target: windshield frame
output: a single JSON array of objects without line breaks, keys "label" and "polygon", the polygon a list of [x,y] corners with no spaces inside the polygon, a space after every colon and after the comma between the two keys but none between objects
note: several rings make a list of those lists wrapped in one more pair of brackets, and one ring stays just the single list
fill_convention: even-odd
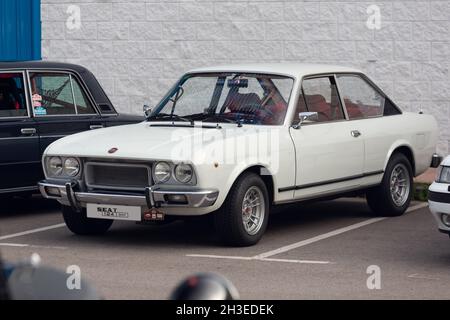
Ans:
[{"label": "windshield frame", "polygon": [[[290,113],[292,101],[296,100],[296,97],[292,97],[296,94],[296,87],[299,79],[291,74],[280,73],[276,72],[263,72],[252,70],[215,70],[213,71],[204,71],[198,72],[194,71],[185,73],[167,92],[155,107],[151,114],[147,117],[146,121],[159,121],[157,120],[148,120],[153,116],[157,115],[166,105],[169,101],[176,93],[180,85],[184,84],[184,82],[190,78],[198,76],[210,76],[224,74],[239,74],[268,76],[272,76],[286,78],[292,80],[292,85],[290,89],[288,100],[286,101],[287,109],[283,121],[279,124],[271,125],[263,124],[263,126],[271,126],[273,127],[286,125],[290,117]],[[243,123],[246,125],[254,125],[252,124],[247,124]],[[226,123],[225,121],[220,123]],[[262,126],[259,123],[258,126]]]}]

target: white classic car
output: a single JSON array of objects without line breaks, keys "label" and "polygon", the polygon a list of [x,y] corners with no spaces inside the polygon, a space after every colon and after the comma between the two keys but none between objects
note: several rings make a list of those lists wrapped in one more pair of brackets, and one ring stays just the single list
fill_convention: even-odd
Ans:
[{"label": "white classic car", "polygon": [[450,156],[447,156],[442,162],[437,171],[435,181],[430,185],[429,190],[428,197],[429,207],[437,223],[438,227],[440,231],[449,235],[450,237]]},{"label": "white classic car", "polygon": [[285,203],[366,193],[369,206],[379,215],[394,216],[403,214],[411,201],[413,177],[423,172],[431,165],[438,134],[436,121],[431,115],[402,112],[383,92],[360,71],[347,67],[305,64],[255,64],[226,66],[198,69],[186,73],[153,110],[146,110],[147,122],[80,133],[56,141],[47,148],[42,159],[47,180],[40,182],[40,190],[45,197],[59,200],[62,205],[63,216],[69,229],[76,234],[95,234],[107,231],[114,220],[126,220],[144,223],[178,217],[212,214],[217,232],[226,243],[239,246],[252,245],[259,241],[267,227],[271,206]]}]

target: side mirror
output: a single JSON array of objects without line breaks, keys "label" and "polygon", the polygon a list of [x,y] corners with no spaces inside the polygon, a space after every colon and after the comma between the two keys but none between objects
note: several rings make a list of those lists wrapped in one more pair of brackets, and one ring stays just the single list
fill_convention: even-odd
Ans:
[{"label": "side mirror", "polygon": [[299,129],[304,122],[309,121],[318,121],[318,112],[300,112],[299,115],[299,122],[294,127],[295,129]]},{"label": "side mirror", "polygon": [[143,108],[144,115],[147,117],[151,115],[150,114],[152,113],[152,108],[150,106],[146,105],[144,105]]}]

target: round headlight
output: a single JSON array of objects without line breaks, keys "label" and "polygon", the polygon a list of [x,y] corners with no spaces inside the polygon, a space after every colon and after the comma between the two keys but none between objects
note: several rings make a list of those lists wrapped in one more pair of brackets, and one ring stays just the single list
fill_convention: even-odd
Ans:
[{"label": "round headlight", "polygon": [[57,176],[61,175],[63,171],[62,164],[62,159],[59,157],[50,157],[48,161],[48,171],[49,175],[53,176]]},{"label": "round headlight", "polygon": [[155,182],[158,183],[162,183],[166,182],[170,179],[171,173],[171,168],[169,164],[165,162],[159,162],[155,165],[154,170],[154,174]]},{"label": "round headlight", "polygon": [[180,164],[175,167],[175,176],[176,180],[182,183],[187,183],[191,181],[193,175],[193,171],[191,166],[187,164]]},{"label": "round headlight", "polygon": [[79,161],[75,158],[66,158],[64,162],[64,173],[68,176],[73,177],[77,175],[80,171],[80,165]]},{"label": "round headlight", "polygon": [[441,218],[443,223],[448,227],[450,227],[450,215],[446,214],[442,214]]}]

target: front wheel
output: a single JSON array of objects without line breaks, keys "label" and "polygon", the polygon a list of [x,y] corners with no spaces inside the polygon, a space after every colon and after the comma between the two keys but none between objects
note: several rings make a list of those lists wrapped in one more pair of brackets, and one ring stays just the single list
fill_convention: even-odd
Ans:
[{"label": "front wheel", "polygon": [[82,209],[80,212],[74,211],[71,207],[62,205],[62,210],[63,216],[65,223],[69,230],[78,235],[96,235],[105,233],[111,226],[114,220],[100,219],[88,218],[86,215],[86,209]]},{"label": "front wheel", "polygon": [[270,206],[268,193],[266,185],[258,175],[249,172],[242,175],[236,180],[227,197],[221,209],[215,213],[214,220],[216,230],[224,242],[229,245],[238,246],[248,246],[256,244],[262,238],[267,226]]},{"label": "front wheel", "polygon": [[409,206],[412,197],[413,181],[413,174],[411,164],[406,156],[400,153],[394,153],[389,161],[384,174],[382,182],[380,185],[369,190],[366,195],[369,207],[377,214],[383,216],[398,216],[403,214]]}]

